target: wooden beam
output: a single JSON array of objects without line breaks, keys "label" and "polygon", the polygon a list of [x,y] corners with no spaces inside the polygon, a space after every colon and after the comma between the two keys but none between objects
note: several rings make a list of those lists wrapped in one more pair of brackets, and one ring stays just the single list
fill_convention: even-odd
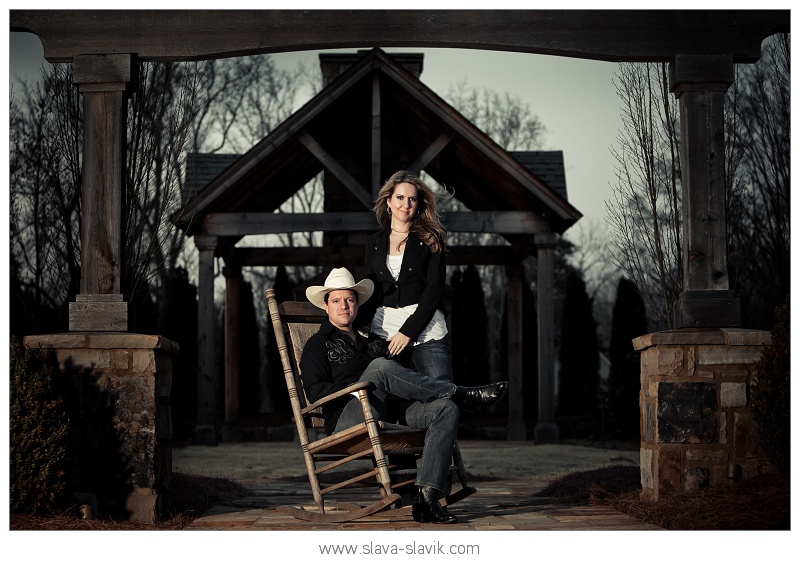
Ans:
[{"label": "wooden beam", "polygon": [[[336,247],[296,247],[292,248],[274,247],[248,247],[236,248],[234,258],[235,264],[245,266],[314,266],[333,267],[345,265],[358,265],[364,262],[364,250],[362,246]],[[502,265],[520,262],[519,252],[511,246],[459,246],[448,248],[447,265]]]},{"label": "wooden beam", "polygon": [[454,133],[447,132],[439,135],[435,141],[425,150],[409,168],[410,171],[418,175],[450,142],[454,137]]},{"label": "wooden beam", "polygon": [[323,148],[307,131],[302,131],[298,133],[298,138],[309,151],[321,162],[323,166],[335,176],[356,198],[360,202],[368,209],[372,209],[372,203],[368,195],[369,193],[355,180],[345,168],[328,153]]},{"label": "wooden beam", "polygon": [[[201,220],[201,233],[218,236],[236,236],[317,231],[334,232],[363,231],[375,231],[378,227],[373,214],[369,212],[342,212],[338,213],[215,213],[205,214]],[[444,214],[444,222],[449,232],[511,234],[533,234],[549,232],[549,225],[532,212],[518,211],[495,211],[493,212],[452,212]]]},{"label": "wooden beam", "polygon": [[30,31],[40,36],[47,61],[69,63],[76,54],[105,53],[135,53],[144,60],[159,61],[200,60],[256,54],[319,49],[352,48],[364,46],[462,48],[533,53],[610,61],[669,61],[677,53],[732,53],[736,63],[752,63],[760,57],[762,40],[771,34],[790,31],[790,10],[366,10],[29,10],[10,10],[10,31]]}]

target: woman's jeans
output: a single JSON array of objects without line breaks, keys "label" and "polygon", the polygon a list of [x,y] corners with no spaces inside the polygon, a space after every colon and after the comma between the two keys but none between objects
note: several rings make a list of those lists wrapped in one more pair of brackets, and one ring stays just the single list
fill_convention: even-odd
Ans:
[{"label": "woman's jeans", "polygon": [[446,337],[438,340],[431,340],[412,347],[411,362],[417,372],[436,378],[448,381],[453,382],[451,355],[449,343]]},{"label": "woman's jeans", "polygon": [[[446,491],[446,482],[459,422],[459,409],[450,399],[456,388],[452,383],[407,369],[395,361],[380,358],[371,362],[358,381],[372,383],[375,388],[368,393],[374,416],[382,420],[388,413],[390,395],[413,401],[405,409],[405,421],[408,426],[426,430],[424,449],[418,464],[415,485],[432,487],[440,491]],[[345,407],[337,421],[335,432],[341,431],[364,421],[363,413],[360,402],[353,398]]]}]

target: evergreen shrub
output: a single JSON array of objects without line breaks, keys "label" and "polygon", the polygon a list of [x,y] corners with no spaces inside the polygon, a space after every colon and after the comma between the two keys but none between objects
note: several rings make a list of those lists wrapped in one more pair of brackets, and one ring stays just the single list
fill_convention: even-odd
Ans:
[{"label": "evergreen shrub", "polygon": [[770,462],[783,471],[788,471],[790,459],[790,315],[788,302],[776,310],[776,322],[772,330],[771,344],[763,349],[761,357],[755,368],[755,373],[752,391],[752,407],[762,449]]},{"label": "evergreen shrub", "polygon": [[27,349],[12,337],[10,352],[10,504],[12,512],[42,513],[54,510],[62,504],[66,495],[65,463],[66,459],[66,441],[69,422],[63,399],[57,388],[53,368],[45,362],[38,350]]}]

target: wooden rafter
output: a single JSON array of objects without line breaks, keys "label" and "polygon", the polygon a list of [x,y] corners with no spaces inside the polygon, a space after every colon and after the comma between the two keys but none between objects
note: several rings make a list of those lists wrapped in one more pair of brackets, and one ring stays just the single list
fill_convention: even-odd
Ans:
[{"label": "wooden rafter", "polygon": [[[241,236],[255,234],[270,234],[315,231],[334,232],[375,231],[377,227],[374,215],[369,212],[339,212],[335,213],[207,213],[201,220],[202,233],[219,236]],[[532,212],[526,211],[481,211],[479,212],[450,212],[444,214],[444,222],[449,232],[512,234],[534,234],[549,231],[549,226]]]}]

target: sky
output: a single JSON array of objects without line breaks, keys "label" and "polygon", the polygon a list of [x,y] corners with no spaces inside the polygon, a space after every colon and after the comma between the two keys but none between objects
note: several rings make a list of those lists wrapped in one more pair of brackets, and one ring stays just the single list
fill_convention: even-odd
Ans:
[{"label": "sky", "polygon": [[[412,52],[424,54],[422,81],[443,98],[449,88],[464,80],[471,86],[481,90],[485,88],[519,97],[545,125],[544,150],[563,150],[569,201],[585,216],[602,222],[605,215],[604,201],[611,197],[611,186],[614,176],[614,161],[610,151],[619,129],[619,103],[612,81],[618,64],[551,56],[478,50],[447,49],[388,48],[387,52]],[[37,76],[44,61],[42,44],[35,35],[28,33],[9,33],[9,78],[12,82],[18,76]],[[302,61],[309,65],[318,65],[318,51],[273,54],[279,65],[292,68]]]}]

